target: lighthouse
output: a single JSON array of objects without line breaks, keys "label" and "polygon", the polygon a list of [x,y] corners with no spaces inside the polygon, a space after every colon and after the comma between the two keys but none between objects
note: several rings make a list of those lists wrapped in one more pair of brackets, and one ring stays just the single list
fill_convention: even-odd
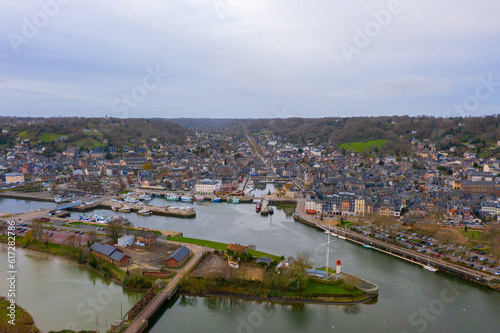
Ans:
[{"label": "lighthouse", "polygon": [[341,264],[342,266],[340,259],[338,259],[336,263],[336,272],[337,276],[340,274],[341,270]]}]

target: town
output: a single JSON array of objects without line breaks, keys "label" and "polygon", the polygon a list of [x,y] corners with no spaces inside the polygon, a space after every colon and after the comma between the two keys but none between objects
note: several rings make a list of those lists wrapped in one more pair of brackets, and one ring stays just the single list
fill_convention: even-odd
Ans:
[{"label": "town", "polygon": [[[387,142],[380,140],[337,145],[316,144],[312,141],[300,144],[265,131],[250,134],[244,124],[239,134],[227,134],[211,129],[190,129],[183,134],[183,142],[166,142],[164,138],[130,139],[123,145],[116,145],[90,121],[75,134],[47,133],[36,134],[31,130],[47,120],[7,118],[3,130],[2,187],[1,198],[54,202],[54,207],[13,214],[4,213],[2,221],[17,220],[15,235],[26,244],[58,244],[67,249],[65,256],[84,264],[125,287],[149,291],[127,314],[128,321],[115,321],[112,330],[138,333],[147,327],[147,322],[164,302],[169,301],[179,291],[192,294],[213,292],[242,293],[237,285],[215,287],[210,282],[200,285],[197,279],[210,279],[217,270],[224,279],[233,280],[233,269],[237,277],[260,281],[264,285],[285,267],[302,266],[312,280],[337,278],[357,292],[349,296],[351,301],[375,299],[378,287],[363,279],[340,271],[340,259],[337,264],[337,274],[328,274],[336,269],[329,263],[318,269],[308,259],[261,252],[252,244],[226,244],[184,237],[183,232],[134,225],[134,213],[145,216],[156,215],[174,218],[193,218],[197,216],[197,202],[252,204],[259,215],[271,216],[280,205],[292,205],[294,220],[321,230],[328,234],[421,266],[430,271],[441,271],[496,290],[500,289],[500,210],[500,160],[494,155],[500,146],[500,140],[492,144],[490,157],[478,153],[475,143],[464,142],[462,146],[439,150],[437,144],[421,138],[413,130],[408,136],[410,144],[406,156],[379,153]],[[291,300],[288,288],[278,292],[255,286],[260,291]],[[130,128],[128,120],[106,119],[107,126]],[[113,217],[92,213],[102,209],[127,214]],[[155,198],[162,198],[165,206],[149,203]],[[6,223],[1,226],[5,235],[7,228]],[[72,143],[76,137],[81,145]]]}]

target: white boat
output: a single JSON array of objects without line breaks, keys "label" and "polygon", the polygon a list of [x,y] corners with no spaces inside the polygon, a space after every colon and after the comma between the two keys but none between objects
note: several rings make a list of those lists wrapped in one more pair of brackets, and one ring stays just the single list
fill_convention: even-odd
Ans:
[{"label": "white boat", "polygon": [[340,240],[341,239],[345,240],[346,238],[347,237],[338,234],[337,236]]},{"label": "white boat", "polygon": [[428,255],[428,261],[427,265],[424,265],[423,268],[428,271],[431,272],[436,272],[439,271],[435,268],[431,266],[430,267],[429,260],[429,253]]},{"label": "white boat", "polygon": [[235,203],[239,203],[240,202],[239,198],[233,198],[232,201],[233,205]]},{"label": "white boat", "polygon": [[191,202],[193,198],[192,196],[186,195],[187,196],[182,196],[181,199],[181,201],[186,202]]},{"label": "white boat", "polygon": [[142,200],[148,201],[152,200],[151,196],[144,193],[144,194],[139,195],[139,198]]},{"label": "white boat", "polygon": [[121,206],[116,205],[112,205],[111,207],[112,211],[118,211],[120,207]]},{"label": "white boat", "polygon": [[128,203],[134,204],[138,203],[138,200],[129,196],[128,196],[123,200]]},{"label": "white boat", "polygon": [[179,200],[179,196],[178,196],[173,193],[169,193],[166,199],[169,201],[177,201]]},{"label": "white boat", "polygon": [[204,201],[205,198],[204,197],[200,195],[196,195],[195,198],[196,201],[200,202]]}]

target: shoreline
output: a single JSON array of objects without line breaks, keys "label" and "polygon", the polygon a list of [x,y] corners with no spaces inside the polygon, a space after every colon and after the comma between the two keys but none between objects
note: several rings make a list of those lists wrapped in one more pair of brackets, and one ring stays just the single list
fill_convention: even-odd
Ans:
[{"label": "shoreline", "polygon": [[329,297],[318,297],[318,299],[303,297],[269,297],[223,292],[219,293],[215,292],[209,293],[193,293],[180,291],[178,295],[183,296],[210,297],[237,299],[248,301],[254,301],[275,303],[288,304],[315,304],[338,305],[363,304],[371,302],[369,301],[374,301],[378,298],[365,295],[359,298],[351,297],[339,297],[335,299],[328,300]]},{"label": "shoreline", "polygon": [[[37,254],[45,254],[53,257],[57,259],[63,259],[68,262],[65,263],[75,267],[81,267],[89,270],[99,275],[103,280],[115,283],[117,285],[128,291],[141,292],[145,292],[151,288],[133,288],[124,286],[122,281],[114,278],[104,277],[104,272],[97,270],[88,264],[81,264],[74,260],[61,255],[58,255],[50,252],[50,251],[37,248],[20,246],[21,249],[34,252]],[[0,244],[6,244],[2,236],[0,239]],[[16,242],[16,245],[23,245],[21,244]],[[50,244],[56,244],[55,242]]]}]

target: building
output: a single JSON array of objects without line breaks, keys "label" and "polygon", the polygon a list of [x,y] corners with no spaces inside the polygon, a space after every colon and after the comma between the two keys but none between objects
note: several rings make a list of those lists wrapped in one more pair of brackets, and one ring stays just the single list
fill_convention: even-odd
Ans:
[{"label": "building", "polygon": [[191,252],[187,247],[183,246],[182,247],[176,250],[167,260],[167,266],[170,267],[179,267],[181,266],[189,259]]},{"label": "building", "polygon": [[356,198],[355,201],[355,215],[364,215],[365,213],[365,199],[361,198]]},{"label": "building", "polygon": [[23,183],[24,181],[24,174],[20,173],[4,173],[5,183],[9,184],[10,183]]},{"label": "building", "polygon": [[210,195],[219,190],[220,188],[220,182],[214,180],[208,179],[204,179],[199,181],[198,182],[195,186],[195,192],[201,194],[205,194]]},{"label": "building", "polygon": [[125,247],[126,247],[134,243],[134,236],[130,235],[126,235],[121,237],[117,239],[118,246]]},{"label": "building", "polygon": [[136,232],[136,241],[139,242],[143,243],[146,245],[151,245],[155,244],[157,239],[157,235],[154,232],[150,231],[146,231],[140,230]]},{"label": "building", "polygon": [[98,258],[102,259],[118,266],[124,266],[129,264],[131,257],[128,256],[115,247],[108,244],[102,244],[96,242],[90,247],[92,254]]},{"label": "building", "polygon": [[236,253],[245,253],[248,251],[248,247],[243,245],[239,244],[230,243],[227,248],[228,251],[232,251]]},{"label": "building", "polygon": [[470,181],[468,180],[463,183],[463,190],[464,194],[494,194],[495,192],[495,184],[494,182],[482,181]]},{"label": "building", "polygon": [[305,206],[306,212],[309,214],[322,214],[323,209],[323,205],[321,202],[313,200],[308,200],[307,202],[306,200]]}]

